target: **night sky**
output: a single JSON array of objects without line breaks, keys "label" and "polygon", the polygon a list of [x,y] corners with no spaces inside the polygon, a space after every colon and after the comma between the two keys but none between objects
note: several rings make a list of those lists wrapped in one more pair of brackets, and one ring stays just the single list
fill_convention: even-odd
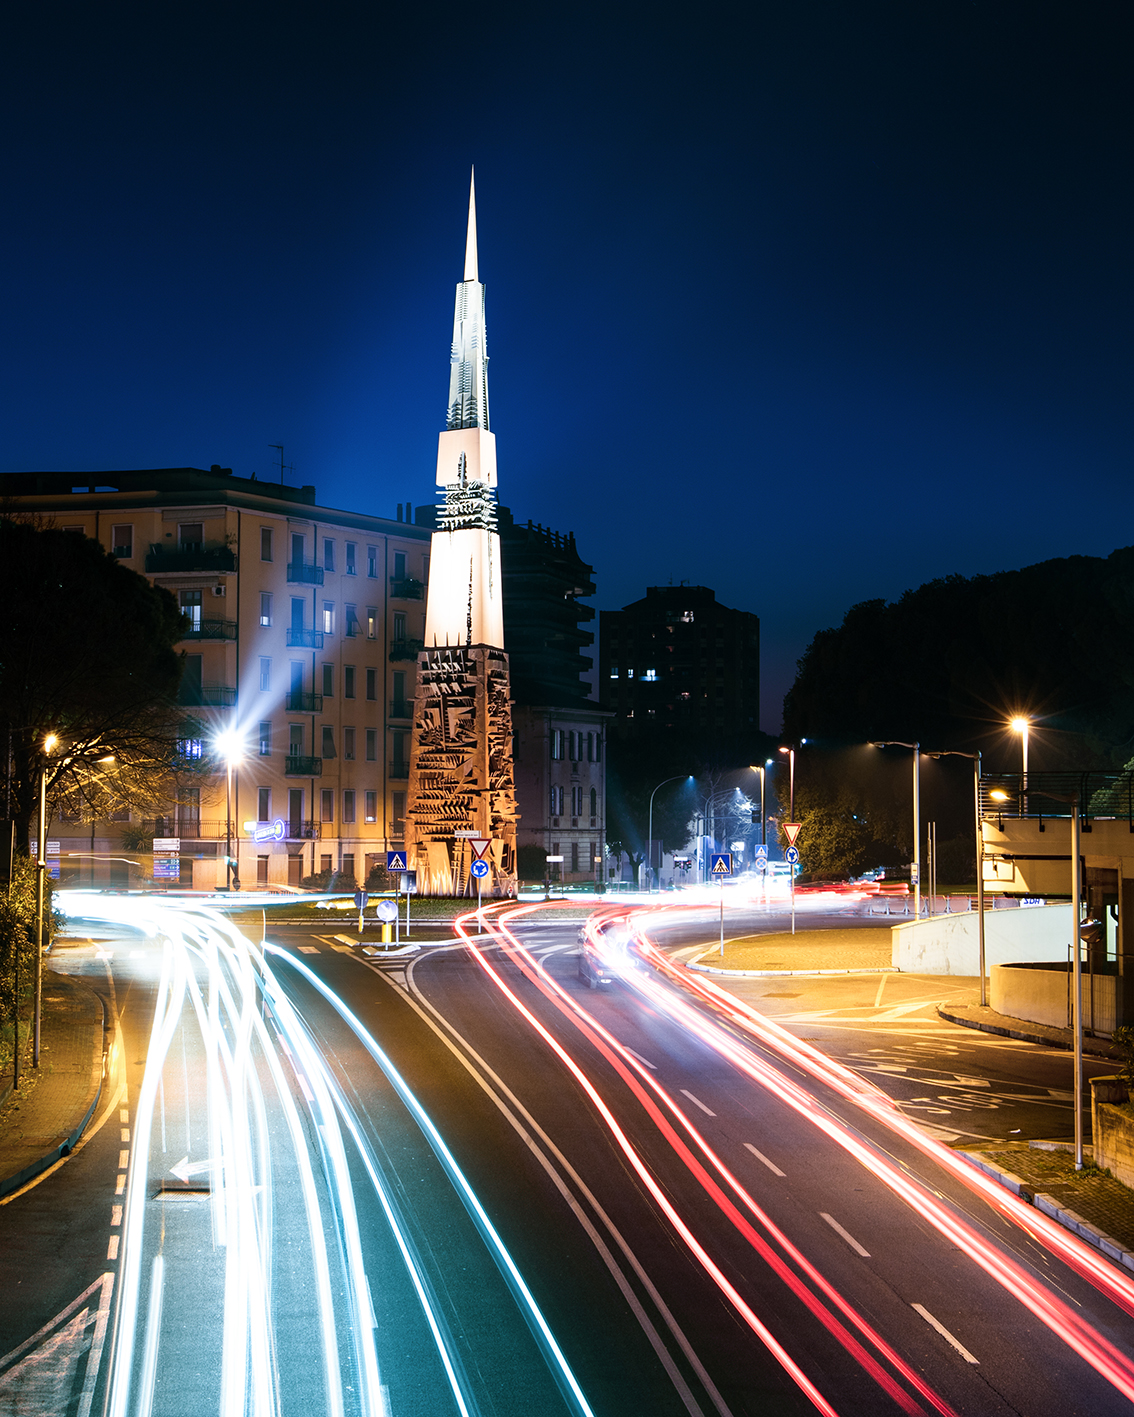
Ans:
[{"label": "night sky", "polygon": [[518,516],[574,532],[597,573],[599,607],[617,607],[672,579],[710,585],[725,603],[760,614],[764,633],[762,726],[775,733],[797,655],[852,604],[947,574],[988,572],[1132,543],[1131,414],[1131,5],[901,0],[678,5],[233,4],[27,5],[8,8],[0,57],[4,206],[0,471],[220,465],[267,478],[280,441],[296,483],[315,483],[322,504],[392,516],[397,501],[429,502],[446,398],[454,284],[461,276],[469,164],[476,162],[481,276],[487,282],[492,424],[498,438],[502,499]]}]

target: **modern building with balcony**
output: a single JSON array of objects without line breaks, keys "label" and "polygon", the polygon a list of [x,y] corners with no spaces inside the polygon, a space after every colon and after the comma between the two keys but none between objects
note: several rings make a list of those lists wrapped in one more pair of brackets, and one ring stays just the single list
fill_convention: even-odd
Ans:
[{"label": "modern building with balcony", "polygon": [[[0,476],[0,492],[9,507],[51,518],[57,526],[97,539],[110,553],[175,596],[185,617],[181,702],[207,757],[209,739],[223,728],[237,730],[245,753],[236,773],[233,814],[241,884],[285,886],[324,869],[361,879],[404,839],[409,732],[416,677],[416,654],[423,638],[430,533],[408,521],[379,518],[318,506],[314,489],[236,477],[215,465],[208,471],[190,468],[104,472],[32,472]],[[181,840],[180,883],[208,889],[224,883],[225,775],[221,766],[156,819],[51,826],[64,851],[81,852],[104,884],[116,868],[105,858],[123,855],[123,838],[166,837]],[[275,839],[255,841],[276,823]]]}]

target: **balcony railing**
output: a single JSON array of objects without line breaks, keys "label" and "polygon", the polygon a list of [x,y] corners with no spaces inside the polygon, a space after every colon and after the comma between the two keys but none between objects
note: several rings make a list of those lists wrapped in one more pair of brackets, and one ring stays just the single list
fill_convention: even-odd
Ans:
[{"label": "balcony railing", "polygon": [[400,578],[390,577],[391,595],[396,598],[418,600],[424,599],[425,584],[413,578]]},{"label": "balcony railing", "polygon": [[178,703],[182,706],[233,707],[237,701],[237,691],[235,687],[215,684],[183,684],[178,697]]},{"label": "balcony railing", "polygon": [[423,640],[407,639],[392,641],[389,653],[389,660],[396,662],[406,660],[416,660],[418,655],[424,648]]},{"label": "balcony railing", "polygon": [[414,706],[413,701],[397,700],[391,700],[389,704],[389,718],[394,719],[403,719],[408,720],[412,719]]},{"label": "balcony railing", "polygon": [[287,694],[285,703],[287,712],[321,712],[323,705],[323,694],[303,691],[291,691]]},{"label": "balcony railing", "polygon": [[237,640],[237,621],[220,618],[202,618],[195,623],[191,623],[182,635],[182,640]]},{"label": "balcony railing", "polygon": [[324,641],[323,632],[299,627],[288,627],[286,634],[286,642],[288,646],[322,649]]},{"label": "balcony railing", "polygon": [[321,838],[321,824],[313,820],[289,820],[286,825],[286,840],[292,841],[299,840],[317,840]]},{"label": "balcony railing", "polygon": [[987,818],[1038,818],[1040,831],[1044,830],[1044,818],[1070,818],[1073,798],[1077,797],[1084,830],[1089,831],[1091,819],[1124,821],[1134,833],[1134,771],[1030,771],[1025,779],[1023,774],[992,774],[981,778],[981,815]]},{"label": "balcony railing", "polygon": [[306,777],[321,776],[322,768],[322,757],[288,755],[285,761],[285,775]]},{"label": "balcony railing", "polygon": [[324,572],[322,568],[316,565],[302,562],[289,562],[287,568],[287,583],[322,585],[324,581]]},{"label": "balcony railing", "polygon": [[[145,834],[157,838],[178,838],[182,840],[217,840],[226,838],[226,823],[223,819],[205,820],[179,820],[175,817],[159,818],[144,819],[142,825]],[[232,836],[236,838],[240,833],[238,824],[234,819],[231,825]]]},{"label": "balcony railing", "polygon": [[166,549],[159,544],[152,544],[145,558],[145,570],[147,574],[180,573],[199,571],[216,573],[236,571],[236,557],[234,552],[226,546],[210,547],[201,546]]},{"label": "balcony railing", "polygon": [[406,780],[409,776],[409,763],[404,761],[392,761],[389,766],[389,775],[392,780]]}]

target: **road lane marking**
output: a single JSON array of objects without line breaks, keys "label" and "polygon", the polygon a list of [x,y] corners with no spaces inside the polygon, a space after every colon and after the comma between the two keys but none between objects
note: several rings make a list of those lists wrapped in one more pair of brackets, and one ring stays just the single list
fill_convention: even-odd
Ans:
[{"label": "road lane marking", "polygon": [[115,1195],[122,1195],[124,1192],[127,1178],[125,1174],[118,1174]]},{"label": "road lane marking", "polygon": [[121,1128],[121,1141],[124,1143],[128,1143],[130,1139],[130,1133],[129,1128]]},{"label": "road lane marking", "polygon": [[857,1240],[828,1213],[822,1212],[819,1214],[843,1240],[862,1257],[869,1258],[870,1254]]},{"label": "road lane marking", "polygon": [[717,1114],[685,1088],[680,1089],[683,1095],[710,1117],[715,1117]]},{"label": "road lane marking", "polygon": [[883,993],[887,982],[890,976],[889,974],[882,974],[874,1003],[873,1008],[877,1009],[880,1007]]},{"label": "road lane marking", "polygon": [[120,1170],[127,1168],[129,1164],[129,1150],[120,1150],[120,1157],[118,1165]]},{"label": "road lane marking", "polygon": [[754,1156],[776,1175],[780,1177],[785,1177],[785,1173],[751,1143],[744,1143],[745,1148],[751,1152]]},{"label": "road lane marking", "polygon": [[129,1123],[129,1113],[128,1109],[124,1108],[120,1110],[120,1121],[123,1125]]},{"label": "road lane marking", "polygon": [[979,1361],[922,1305],[918,1303],[914,1303],[910,1306],[933,1328],[971,1365],[979,1365]]},{"label": "road lane marking", "polygon": [[319,950],[317,946],[306,946],[300,945],[296,947],[299,952],[306,954],[310,954],[319,953]]},{"label": "road lane marking", "polygon": [[634,1050],[623,1044],[624,1050],[649,1069],[656,1070],[656,1066]]},{"label": "road lane marking", "polygon": [[119,1242],[120,1238],[118,1235],[112,1235],[109,1241],[107,1257],[108,1260],[116,1260],[118,1255]]},{"label": "road lane marking", "polygon": [[122,1205],[114,1205],[112,1208],[112,1226],[117,1226],[121,1225],[123,1210]]}]

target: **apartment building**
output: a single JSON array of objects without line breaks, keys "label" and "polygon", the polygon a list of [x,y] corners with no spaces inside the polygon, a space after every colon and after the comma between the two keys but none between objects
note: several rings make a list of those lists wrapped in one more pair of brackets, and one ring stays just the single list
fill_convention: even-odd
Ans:
[{"label": "apartment building", "polygon": [[181,701],[202,735],[189,746],[216,767],[155,819],[52,826],[64,859],[90,863],[92,881],[121,880],[123,844],[177,838],[181,847],[168,878],[206,890],[225,881],[226,775],[212,748],[218,734],[234,732],[243,752],[233,771],[234,854],[244,886],[293,884],[322,869],[361,879],[404,839],[410,739],[418,651],[423,642],[430,531],[410,523],[317,506],[314,489],[240,478],[215,464],[209,471],[191,468],[89,473],[35,472],[0,476],[0,492],[9,507],[51,518],[57,526],[93,537],[126,565],[174,593],[187,620]]}]

